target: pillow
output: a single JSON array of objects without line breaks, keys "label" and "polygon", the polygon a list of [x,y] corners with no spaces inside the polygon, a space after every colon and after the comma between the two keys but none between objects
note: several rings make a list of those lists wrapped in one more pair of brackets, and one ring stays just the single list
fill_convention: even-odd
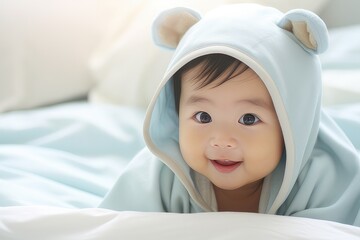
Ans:
[{"label": "pillow", "polygon": [[[128,11],[126,21],[122,15],[121,18],[114,26],[113,32],[109,33],[108,37],[104,39],[102,44],[94,54],[90,62],[90,67],[94,78],[97,82],[96,87],[92,89],[89,95],[89,101],[96,102],[128,105],[135,106],[146,107],[152,96],[165,71],[168,62],[172,55],[172,51],[156,47],[153,43],[151,33],[151,29],[152,21],[160,10],[179,4],[190,7],[201,7],[200,1],[169,1],[165,0],[151,1],[138,1],[137,6]],[[211,6],[213,1],[208,1],[205,6]]]},{"label": "pillow", "polygon": [[98,44],[115,13],[117,14],[122,7],[122,1],[74,0],[2,0],[0,10],[0,112],[41,106],[53,103],[70,100],[75,98],[86,97],[87,93],[94,83],[91,79],[88,68],[88,60],[93,50]]},{"label": "pillow", "polygon": [[[90,67],[93,76],[97,84],[89,93],[89,100],[96,103],[98,102],[146,107],[155,91],[158,84],[161,80],[170,59],[172,55],[172,51],[159,48],[153,44],[151,33],[151,29],[152,21],[159,12],[166,8],[174,6],[184,6],[193,8],[203,13],[221,4],[245,2],[250,1],[234,0],[212,0],[206,1],[174,0],[170,1],[166,0],[148,1],[142,0],[137,2],[136,6],[129,10],[126,19],[121,14],[121,19],[114,24],[114,28],[104,40],[92,57],[90,63]],[[263,4],[271,5],[278,8],[284,12],[292,8],[304,8],[318,12],[328,0],[321,0],[317,1],[303,0],[280,1],[276,0],[253,0],[252,2]]]}]

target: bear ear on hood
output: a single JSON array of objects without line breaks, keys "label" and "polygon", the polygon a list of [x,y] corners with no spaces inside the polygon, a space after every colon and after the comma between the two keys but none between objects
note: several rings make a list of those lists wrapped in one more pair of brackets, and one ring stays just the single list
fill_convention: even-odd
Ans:
[{"label": "bear ear on hood", "polygon": [[282,17],[278,23],[278,26],[294,34],[301,44],[306,51],[316,54],[322,53],[326,51],[328,47],[328,31],[326,26],[324,22],[317,15],[312,12],[302,9],[295,9],[288,12]]},{"label": "bear ear on hood", "polygon": [[164,11],[157,16],[153,23],[152,30],[153,39],[155,43],[159,46],[172,49],[176,48],[183,35],[187,32],[188,29],[195,24],[201,19],[201,15],[197,12],[191,9],[182,7],[176,7]]}]

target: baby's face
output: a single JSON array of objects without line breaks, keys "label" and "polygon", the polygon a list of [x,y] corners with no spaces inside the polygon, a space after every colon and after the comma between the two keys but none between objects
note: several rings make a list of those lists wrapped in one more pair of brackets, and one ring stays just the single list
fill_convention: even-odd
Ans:
[{"label": "baby's face", "polygon": [[265,86],[256,73],[249,68],[241,74],[218,86],[219,79],[204,87],[199,89],[194,79],[199,70],[199,66],[185,73],[182,78],[182,86],[179,109],[179,139],[181,152],[185,160],[192,169],[207,177],[217,187],[227,190],[233,190],[263,178],[272,172],[280,161],[283,149],[283,137],[276,113],[270,96]]}]

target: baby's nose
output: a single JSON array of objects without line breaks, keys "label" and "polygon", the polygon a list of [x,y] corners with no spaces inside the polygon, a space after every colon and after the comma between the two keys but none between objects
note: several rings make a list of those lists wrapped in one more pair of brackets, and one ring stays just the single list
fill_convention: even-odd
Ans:
[{"label": "baby's nose", "polygon": [[236,139],[230,136],[226,136],[222,135],[223,136],[219,136],[212,138],[211,142],[211,146],[213,147],[227,149],[235,148],[237,146],[237,142]]}]

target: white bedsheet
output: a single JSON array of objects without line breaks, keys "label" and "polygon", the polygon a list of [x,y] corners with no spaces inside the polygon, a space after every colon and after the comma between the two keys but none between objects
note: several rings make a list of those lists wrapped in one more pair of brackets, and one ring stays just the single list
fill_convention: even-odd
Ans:
[{"label": "white bedsheet", "polygon": [[49,240],[72,239],[76,240],[89,239],[128,239],[142,239],[153,240],[165,239],[170,240],[197,239],[223,239],[276,240],[301,239],[305,240],[324,239],[354,240],[360,238],[360,228],[333,222],[311,219],[248,213],[211,213],[189,214],[162,213],[118,212],[102,209],[89,208],[80,210],[49,207],[9,207],[0,209],[0,240],[16,239],[37,240],[44,239]]}]

